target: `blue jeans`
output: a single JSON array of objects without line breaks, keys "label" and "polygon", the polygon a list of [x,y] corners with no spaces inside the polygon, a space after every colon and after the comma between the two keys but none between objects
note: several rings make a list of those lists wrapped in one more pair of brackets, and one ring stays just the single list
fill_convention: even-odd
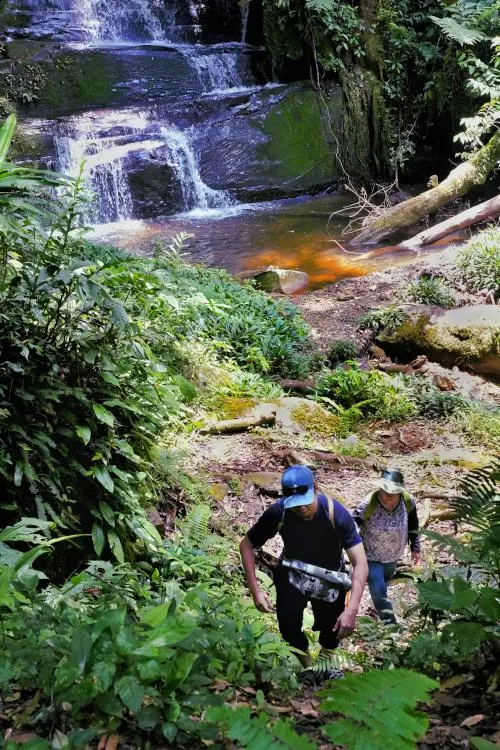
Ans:
[{"label": "blue jeans", "polygon": [[368,577],[368,584],[371,597],[375,608],[381,620],[387,624],[395,624],[397,621],[394,613],[392,604],[387,595],[387,581],[391,579],[394,575],[396,566],[396,562],[384,563],[372,561],[368,561],[369,570]]}]

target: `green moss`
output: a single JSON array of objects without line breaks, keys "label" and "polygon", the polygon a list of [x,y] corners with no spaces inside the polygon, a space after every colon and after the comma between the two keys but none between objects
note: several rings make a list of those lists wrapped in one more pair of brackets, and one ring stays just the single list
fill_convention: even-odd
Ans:
[{"label": "green moss", "polygon": [[311,403],[311,405],[304,404],[294,409],[291,413],[293,420],[310,434],[322,436],[330,436],[339,432],[340,420],[338,416],[326,413],[325,409],[317,404]]},{"label": "green moss", "polygon": [[212,407],[217,414],[219,414],[222,419],[232,419],[240,417],[256,406],[257,402],[255,399],[249,398],[245,398],[223,395],[219,395],[215,397]]},{"label": "green moss", "polygon": [[422,314],[414,318],[407,316],[398,327],[394,334],[390,337],[392,341],[404,343],[410,342],[423,348],[427,346],[427,329],[429,325],[429,315]]},{"label": "green moss", "polygon": [[274,105],[265,119],[260,125],[262,131],[267,136],[266,141],[257,147],[257,156],[259,160],[270,165],[275,182],[288,183],[288,188],[300,188],[302,176],[306,179],[308,185],[320,185],[330,183],[336,175],[336,167],[330,122],[334,112],[336,118],[341,104],[340,91],[333,91],[327,101],[309,87],[307,88],[296,88],[287,96]]}]

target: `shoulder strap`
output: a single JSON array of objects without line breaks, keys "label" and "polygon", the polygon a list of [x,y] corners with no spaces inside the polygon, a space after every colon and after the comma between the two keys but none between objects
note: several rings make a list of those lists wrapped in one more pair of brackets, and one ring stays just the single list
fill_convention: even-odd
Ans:
[{"label": "shoulder strap", "polygon": [[332,498],[328,497],[327,496],[328,512],[328,516],[331,524],[333,528],[335,528],[334,509],[334,504]]},{"label": "shoulder strap", "polygon": [[363,515],[363,523],[367,522],[373,514],[377,507],[377,494],[378,490],[374,490],[369,497],[368,504]]},{"label": "shoulder strap", "polygon": [[403,500],[408,514],[412,511],[413,507],[412,497],[411,497],[410,493],[406,492],[402,493]]},{"label": "shoulder strap", "polygon": [[277,528],[276,533],[279,533],[282,527],[283,527],[285,515],[285,507],[283,501],[280,501],[281,507],[281,513],[280,520],[279,520]]}]

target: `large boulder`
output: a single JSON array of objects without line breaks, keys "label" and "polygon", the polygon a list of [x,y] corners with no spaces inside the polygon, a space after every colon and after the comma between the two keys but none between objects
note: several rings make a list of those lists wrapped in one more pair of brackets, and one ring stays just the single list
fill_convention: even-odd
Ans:
[{"label": "large boulder", "polygon": [[270,267],[270,268],[256,272],[253,277],[257,287],[268,292],[276,292],[286,294],[293,294],[303,290],[307,287],[309,280],[307,273],[295,270]]},{"label": "large boulder", "polygon": [[416,304],[401,306],[405,314],[403,322],[394,330],[384,330],[376,337],[386,351],[412,353],[416,351],[423,352],[431,359],[446,365],[454,365],[477,372],[500,376],[500,307],[492,305],[477,305],[459,308],[445,309],[436,306]]}]

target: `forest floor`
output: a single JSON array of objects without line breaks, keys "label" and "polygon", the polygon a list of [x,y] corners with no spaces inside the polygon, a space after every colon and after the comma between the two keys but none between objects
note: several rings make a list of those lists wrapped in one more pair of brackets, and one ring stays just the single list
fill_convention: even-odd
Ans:
[{"label": "forest floor", "polygon": [[[351,511],[374,486],[382,465],[390,464],[403,470],[409,490],[416,496],[419,515],[429,515],[429,528],[444,533],[453,533],[454,521],[446,520],[447,499],[457,495],[459,482],[467,471],[485,464],[490,456],[484,448],[467,443],[462,435],[431,419],[415,419],[396,426],[378,422],[360,430],[360,435],[369,452],[365,459],[340,456],[338,464],[316,462],[316,476],[323,493],[340,499]],[[297,453],[315,449],[332,450],[319,436],[297,436],[273,427],[259,428],[239,434],[189,436],[189,442],[181,447],[188,452],[186,466],[209,486],[215,508],[214,523],[217,529],[234,537],[243,536],[264,510],[279,495],[281,473],[288,464],[297,462]],[[325,351],[333,339],[347,339],[366,344],[366,334],[357,330],[357,320],[363,311],[388,305],[397,295],[398,290],[415,277],[415,268],[421,273],[424,264],[447,276],[456,251],[452,248],[441,253],[419,258],[414,265],[343,281],[294,298],[311,328],[318,347]],[[430,706],[425,709],[430,719],[429,730],[420,745],[420,749],[470,747],[469,735],[481,735],[500,742],[500,726],[485,694],[481,666],[476,664],[474,668],[443,681]],[[274,699],[275,711],[291,717],[300,730],[319,737],[318,701],[314,689],[303,688],[295,695]],[[474,374],[429,363],[426,376],[444,375],[453,381],[457,393],[500,405],[500,387]],[[397,614],[411,629],[412,619],[406,612],[417,599],[411,577],[398,579],[390,588]],[[454,563],[445,552],[437,555],[425,537],[423,541],[424,567]],[[355,634],[346,649],[370,651],[370,646]],[[276,538],[265,544],[264,551],[274,556],[279,555],[281,539]],[[359,613],[374,617],[369,595],[365,593]],[[477,298],[467,298],[464,292],[464,302],[478,302]],[[324,742],[324,750],[335,746]],[[234,698],[244,702],[244,694]],[[276,627],[270,615],[270,627]]]}]

